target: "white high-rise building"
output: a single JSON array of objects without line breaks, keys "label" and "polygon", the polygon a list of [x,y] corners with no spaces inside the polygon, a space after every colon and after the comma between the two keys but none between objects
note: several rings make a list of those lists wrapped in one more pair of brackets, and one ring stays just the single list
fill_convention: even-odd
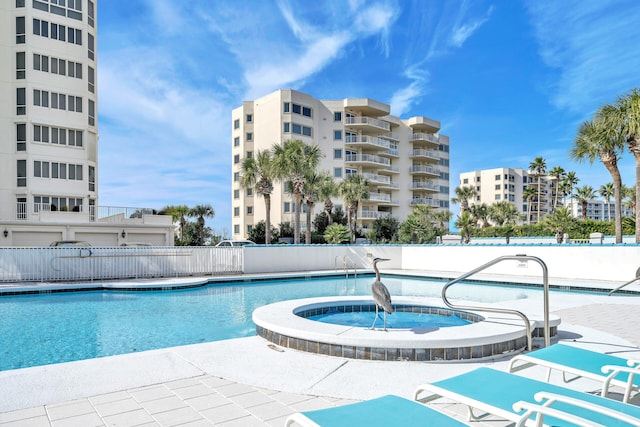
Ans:
[{"label": "white high-rise building", "polygon": [[[460,187],[473,187],[477,193],[474,200],[469,200],[469,205],[478,205],[482,204],[491,205],[497,202],[506,201],[513,203],[518,211],[525,216],[529,213],[529,223],[537,223],[538,205],[537,197],[538,183],[540,178],[541,189],[540,214],[542,218],[552,211],[554,204],[559,205],[564,204],[561,198],[556,199],[557,193],[557,183],[555,179],[546,175],[539,177],[520,168],[498,168],[460,173]],[[533,187],[536,191],[535,197],[531,201],[531,206],[529,207],[527,201],[523,196],[523,191],[529,187]]]},{"label": "white high-rise building", "polygon": [[[416,204],[427,204],[439,209],[449,210],[449,137],[439,134],[440,122],[421,116],[403,119],[390,115],[390,105],[367,98],[349,98],[338,100],[319,100],[307,94],[292,90],[279,90],[253,101],[247,101],[232,111],[232,238],[244,238],[255,224],[265,219],[265,202],[252,191],[240,187],[241,161],[259,150],[268,150],[276,143],[291,139],[299,139],[309,144],[317,144],[324,155],[320,162],[319,171],[328,171],[338,182],[351,174],[363,174],[370,183],[370,198],[359,205],[358,226],[366,231],[375,219],[390,215],[403,221]],[[271,221],[274,226],[286,222],[293,223],[293,201],[282,185],[276,184],[271,203]],[[318,202],[313,216],[322,210],[323,204]],[[336,197],[335,204],[345,210],[343,202]],[[303,222],[302,231],[308,225]]]},{"label": "white high-rise building", "polygon": [[3,137],[0,144],[0,219],[29,219],[41,211],[60,210],[87,212],[89,206],[95,205],[98,196],[97,189],[98,136],[97,107],[96,0],[5,0],[0,3],[0,56],[4,64],[0,69],[0,133]]},{"label": "white high-rise building", "polygon": [[0,246],[43,246],[57,240],[85,240],[94,245],[114,245],[135,242],[145,242],[160,245],[173,245],[173,233],[170,217],[150,216],[151,211],[138,208],[107,208],[98,210],[98,171],[97,0],[0,0],[0,173]]}]

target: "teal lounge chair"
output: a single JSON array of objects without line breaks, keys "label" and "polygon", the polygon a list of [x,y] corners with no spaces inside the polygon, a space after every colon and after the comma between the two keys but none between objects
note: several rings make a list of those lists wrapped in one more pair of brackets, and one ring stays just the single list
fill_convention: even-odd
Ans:
[{"label": "teal lounge chair", "polygon": [[[509,372],[515,372],[533,366],[542,366],[548,369],[547,376],[547,382],[553,369],[563,372],[563,381],[569,382],[582,377],[602,382],[602,396],[606,397],[612,385],[624,388],[624,394],[623,401],[627,403],[632,393],[640,391],[640,361],[635,361],[563,344],[556,344],[545,348],[516,356],[510,361]],[[567,374],[574,375],[568,379]]]},{"label": "teal lounge chair", "polygon": [[[514,422],[520,422],[527,405],[537,405],[541,402],[550,409],[582,418],[595,425],[600,424],[608,427],[621,426],[640,426],[640,407],[573,390],[567,388],[484,367],[450,378],[429,384],[423,384],[417,388],[414,396],[416,400],[426,403],[442,398],[450,399],[468,407],[469,420],[476,420],[483,417],[474,414],[473,409]],[[549,414],[545,418],[545,424],[556,426],[573,426],[577,424]]]},{"label": "teal lounge chair", "polygon": [[336,407],[294,414],[288,417],[285,423],[287,427],[295,424],[307,427],[349,427],[360,426],[375,427],[410,426],[414,425],[440,427],[467,427],[468,425],[444,414],[432,408],[413,401],[392,395],[388,395],[379,398]]}]

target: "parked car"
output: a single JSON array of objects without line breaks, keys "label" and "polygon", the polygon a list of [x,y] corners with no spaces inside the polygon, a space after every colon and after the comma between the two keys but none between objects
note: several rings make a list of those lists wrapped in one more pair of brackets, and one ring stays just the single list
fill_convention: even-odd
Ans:
[{"label": "parked car", "polygon": [[124,243],[121,243],[120,246],[133,247],[143,247],[153,246],[149,243],[141,242],[128,242]]},{"label": "parked car", "polygon": [[222,240],[215,246],[218,247],[237,247],[251,245],[256,245],[256,243],[250,240]]},{"label": "parked car", "polygon": [[50,244],[50,247],[88,247],[92,246],[87,242],[85,241],[73,240],[58,240],[60,241],[55,241]]}]

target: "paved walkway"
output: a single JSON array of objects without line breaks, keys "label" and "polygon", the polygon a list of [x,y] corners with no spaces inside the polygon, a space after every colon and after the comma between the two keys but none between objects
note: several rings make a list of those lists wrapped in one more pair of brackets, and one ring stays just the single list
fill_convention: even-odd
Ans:
[{"label": "paved walkway", "polygon": [[[282,426],[286,417],[295,412],[323,408],[391,393],[410,398],[419,382],[434,381],[474,369],[482,364],[505,370],[509,358],[499,358],[481,363],[371,362],[319,356],[287,349],[274,350],[260,337],[246,338],[187,346],[9,371],[0,372],[0,426],[250,426]],[[563,318],[558,339],[583,347],[640,359],[639,297],[568,296],[557,300],[551,310]],[[599,385],[586,381],[576,381],[572,386],[588,391],[595,391]],[[506,422],[488,418],[475,426],[506,426]],[[462,415],[461,406],[440,404],[447,413]],[[544,372],[531,368],[525,375],[542,379]]]}]

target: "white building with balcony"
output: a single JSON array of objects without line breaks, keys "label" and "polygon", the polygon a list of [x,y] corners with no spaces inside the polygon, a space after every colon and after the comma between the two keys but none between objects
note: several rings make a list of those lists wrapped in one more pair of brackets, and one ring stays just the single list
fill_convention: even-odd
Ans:
[{"label": "white building with balcony", "polygon": [[0,156],[0,246],[31,246],[48,245],[51,241],[64,239],[87,240],[94,245],[116,244],[135,239],[161,244],[173,244],[172,231],[164,225],[166,218],[147,218],[135,209],[129,215],[125,208],[115,211],[98,209],[98,169],[97,0],[2,0],[0,4],[0,80]]},{"label": "white building with balcony", "polygon": [[[263,197],[257,197],[252,190],[240,188],[241,162],[257,151],[270,149],[275,143],[291,139],[299,139],[309,144],[318,144],[324,156],[318,169],[329,172],[338,182],[351,174],[362,174],[370,183],[370,198],[359,205],[358,226],[366,231],[375,219],[391,215],[402,221],[406,218],[415,204],[428,204],[438,209],[449,210],[449,137],[439,134],[440,122],[421,116],[403,119],[390,115],[390,105],[367,98],[348,98],[340,100],[319,100],[305,93],[288,90],[279,90],[253,101],[246,101],[232,112],[232,238],[245,238],[255,224],[265,219],[265,207]],[[271,202],[271,223],[276,226],[280,223],[293,222],[293,201],[282,185],[277,184]],[[316,204],[313,217],[323,209],[321,202]],[[335,205],[345,210],[342,200],[335,198]]]},{"label": "white building with balcony", "polygon": [[[513,203],[519,213],[523,215],[524,223],[537,223],[538,203],[540,203],[540,214],[541,218],[553,211],[553,206],[561,206],[564,200],[556,193],[557,183],[555,179],[546,175],[538,176],[520,168],[497,168],[460,173],[460,187],[472,187],[477,191],[474,199],[469,201],[469,205],[478,205],[482,204],[491,205],[497,202],[506,201]],[[523,191],[529,187],[533,187],[536,191],[535,197],[528,202],[523,196]],[[541,197],[539,201],[537,196],[538,186],[538,179],[540,179],[541,187]],[[529,213],[529,220],[525,218]]]}]

